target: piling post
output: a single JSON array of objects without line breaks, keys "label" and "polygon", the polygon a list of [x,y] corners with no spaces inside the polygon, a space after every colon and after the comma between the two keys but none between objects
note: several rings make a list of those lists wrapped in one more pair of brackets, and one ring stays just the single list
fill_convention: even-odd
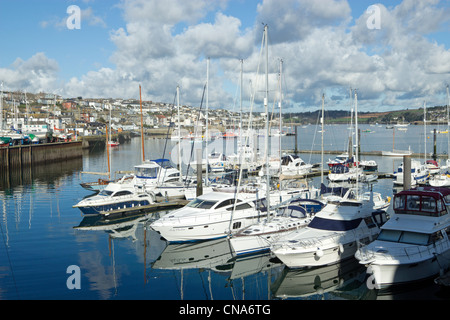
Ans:
[{"label": "piling post", "polygon": [[294,153],[297,154],[298,152],[298,140],[297,142],[298,136],[297,137],[298,131],[298,127],[297,125],[293,126],[295,127],[295,148]]},{"label": "piling post", "polygon": [[435,160],[436,162],[437,156],[436,140],[436,129],[434,129],[434,142],[433,157],[432,156],[433,160]]},{"label": "piling post", "polygon": [[405,156],[403,156],[403,190],[409,190],[411,187],[411,156],[407,155]]}]

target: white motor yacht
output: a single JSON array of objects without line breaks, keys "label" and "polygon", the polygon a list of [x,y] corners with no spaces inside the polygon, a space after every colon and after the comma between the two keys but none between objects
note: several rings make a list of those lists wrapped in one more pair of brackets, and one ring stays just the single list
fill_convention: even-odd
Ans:
[{"label": "white motor yacht", "polygon": [[327,177],[329,181],[333,182],[354,181],[358,179],[361,180],[364,175],[363,170],[362,168],[356,167],[349,167],[342,165],[336,165],[331,168],[331,169]]},{"label": "white motor yacht", "polygon": [[236,232],[257,222],[266,217],[267,213],[263,192],[236,193],[234,192],[211,192],[202,195],[189,202],[185,207],[176,210],[152,223],[151,228],[160,233],[163,238],[170,242],[175,242],[198,241],[216,239],[225,237],[230,233]]},{"label": "white motor yacht", "polygon": [[109,183],[99,194],[84,199],[72,207],[80,209],[82,213],[87,215],[92,214],[107,214],[114,210],[144,206],[152,204],[155,202],[155,195],[153,192],[142,189],[138,189],[128,183],[122,184],[124,183],[118,182]]},{"label": "white motor yacht", "polygon": [[450,227],[450,190],[446,188],[420,187],[419,188],[399,192],[394,197],[394,214],[388,222],[381,227],[381,231],[377,239],[373,242],[360,248],[355,255],[359,262],[367,267],[367,272],[373,276],[372,281],[375,288],[383,288],[392,285],[413,282],[436,276],[450,266],[450,243],[449,239]]},{"label": "white motor yacht", "polygon": [[359,243],[368,243],[374,240],[378,233],[381,225],[385,222],[387,218],[385,210],[375,210],[372,196],[368,200],[356,194],[356,189],[349,189],[343,198],[330,200],[324,208],[316,214],[308,226],[299,230],[291,232],[273,244],[271,250],[287,267],[292,268],[321,266],[336,263],[347,258],[353,257]]},{"label": "white motor yacht", "polygon": [[[425,164],[420,163],[420,161],[415,160],[411,160],[411,185],[413,186],[417,184],[425,183],[429,178],[430,175],[428,170]],[[404,175],[404,166],[403,162],[398,168],[398,170],[394,175],[394,184],[399,185],[403,185]]]}]

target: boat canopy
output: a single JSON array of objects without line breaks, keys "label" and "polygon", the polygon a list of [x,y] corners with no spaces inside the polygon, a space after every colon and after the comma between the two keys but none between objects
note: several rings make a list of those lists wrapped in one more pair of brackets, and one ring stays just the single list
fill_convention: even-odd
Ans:
[{"label": "boat canopy", "polygon": [[450,203],[450,190],[445,188],[422,187],[422,188],[408,190],[402,191],[394,196],[394,211],[398,214],[408,214],[438,217],[447,214],[446,203]]},{"label": "boat canopy", "polygon": [[336,174],[342,174],[350,172],[348,166],[345,166],[341,164],[340,164],[333,166],[331,169],[331,173]]}]

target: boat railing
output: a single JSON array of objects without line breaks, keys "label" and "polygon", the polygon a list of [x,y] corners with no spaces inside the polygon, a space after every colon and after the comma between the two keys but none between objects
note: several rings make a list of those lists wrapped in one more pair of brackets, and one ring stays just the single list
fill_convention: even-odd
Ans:
[{"label": "boat railing", "polygon": [[449,249],[450,245],[449,241],[445,240],[442,240],[433,244],[425,246],[421,245],[411,246],[399,248],[388,248],[384,246],[377,246],[369,248],[369,247],[361,245],[359,251],[361,259],[367,261],[375,259],[375,258],[380,259],[390,260],[395,259],[413,260],[429,258],[430,257],[443,252]]}]

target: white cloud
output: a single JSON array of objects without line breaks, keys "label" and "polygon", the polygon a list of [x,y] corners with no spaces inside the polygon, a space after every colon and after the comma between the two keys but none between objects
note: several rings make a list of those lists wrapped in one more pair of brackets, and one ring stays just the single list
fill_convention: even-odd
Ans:
[{"label": "white cloud", "polygon": [[[225,14],[228,1],[138,0],[122,0],[119,6],[123,12],[124,26],[110,32],[110,39],[117,48],[110,58],[115,67],[92,71],[79,78],[73,78],[63,86],[68,96],[138,97],[138,85],[142,84],[144,99],[171,102],[177,85],[181,86],[182,104],[199,105],[206,79],[206,57],[211,57],[209,98],[211,107],[231,106],[235,100],[236,88],[239,84],[239,59],[244,59],[244,99],[249,101],[250,79],[255,87],[257,80],[261,88],[255,88],[256,92],[262,91],[264,81],[256,79],[263,24],[269,25],[271,100],[275,96],[279,57],[284,60],[285,104],[294,104],[315,109],[320,105],[322,92],[329,90],[336,96],[329,103],[336,104],[347,99],[349,87],[358,89],[362,110],[372,110],[381,103],[386,107],[417,105],[417,101],[443,92],[450,75],[450,50],[443,45],[431,40],[429,35],[442,30],[450,20],[450,10],[438,0],[422,1],[405,0],[394,8],[376,4],[380,9],[381,29],[368,30],[366,22],[369,16],[366,12],[359,17],[353,16],[350,6],[346,0],[309,1],[305,0],[264,0],[258,6],[253,28],[243,30],[242,23],[238,18]],[[10,68],[0,71],[13,79],[13,83],[35,87],[51,86],[57,83],[58,64],[41,53],[26,62],[19,60]],[[90,10],[84,10],[84,17],[96,25],[102,25],[102,20]],[[33,64],[34,68],[25,70],[24,64]],[[42,21],[42,26],[50,24]],[[261,65],[260,73],[265,71]]]},{"label": "white cloud", "polygon": [[17,89],[21,90],[25,90],[29,92],[39,92],[41,91],[52,92],[56,89],[59,82],[58,77],[59,68],[58,64],[55,60],[47,58],[44,53],[36,53],[36,54],[27,60],[19,58],[15,60],[10,68],[0,68],[0,80],[4,82],[6,87],[13,90]]}]

